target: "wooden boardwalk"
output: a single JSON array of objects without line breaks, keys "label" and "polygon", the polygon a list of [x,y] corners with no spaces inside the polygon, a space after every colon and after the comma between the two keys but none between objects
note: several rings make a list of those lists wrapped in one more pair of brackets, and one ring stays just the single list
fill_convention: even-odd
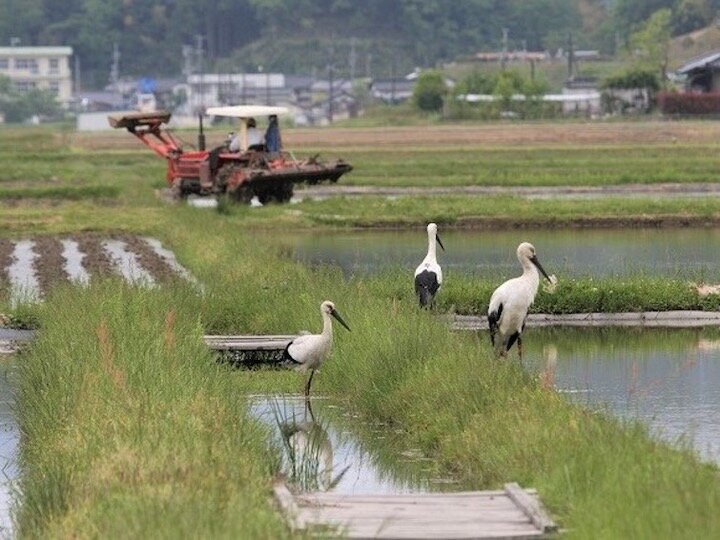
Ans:
[{"label": "wooden boardwalk", "polygon": [[216,351],[265,351],[284,350],[288,343],[298,336],[293,335],[205,335],[204,340],[208,347]]},{"label": "wooden boardwalk", "polygon": [[293,530],[313,532],[322,535],[334,530],[349,538],[358,539],[371,538],[394,539],[497,539],[543,538],[557,531],[557,527],[542,508],[535,490],[524,490],[515,483],[506,484],[504,490],[494,491],[384,495],[349,495],[321,492],[293,495],[281,481],[275,485],[276,498]]},{"label": "wooden boardwalk", "polygon": [[287,346],[296,336],[292,335],[207,335],[203,337],[207,346],[214,351],[225,361],[247,368],[281,364],[283,356],[283,352]]}]

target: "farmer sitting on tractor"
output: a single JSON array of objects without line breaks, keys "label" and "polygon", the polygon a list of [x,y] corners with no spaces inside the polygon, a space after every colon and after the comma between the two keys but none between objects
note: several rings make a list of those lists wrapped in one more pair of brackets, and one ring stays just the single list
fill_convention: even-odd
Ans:
[{"label": "farmer sitting on tractor", "polygon": [[[247,150],[263,151],[265,147],[263,136],[257,128],[256,122],[254,118],[249,118],[247,121]],[[231,152],[237,152],[241,150],[241,142],[239,134],[235,134],[229,144],[227,149]]]}]

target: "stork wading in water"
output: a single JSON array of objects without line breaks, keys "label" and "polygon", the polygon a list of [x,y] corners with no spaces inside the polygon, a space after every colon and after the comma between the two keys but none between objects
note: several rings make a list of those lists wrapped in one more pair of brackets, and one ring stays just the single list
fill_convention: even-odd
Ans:
[{"label": "stork wading in water", "polygon": [[441,266],[437,263],[436,252],[436,242],[444,251],[444,247],[437,233],[437,226],[434,222],[427,225],[428,243],[428,250],[425,258],[415,271],[414,278],[415,291],[421,307],[427,307],[434,304],[434,298],[441,285],[443,280]]},{"label": "stork wading in water", "polygon": [[556,281],[548,275],[538,260],[534,246],[524,241],[517,247],[517,257],[523,269],[523,274],[519,277],[506,281],[493,292],[488,311],[488,320],[492,344],[497,354],[504,357],[516,341],[518,345],[518,355],[522,363],[522,335],[529,308],[533,304],[540,280],[539,272],[553,285]]},{"label": "stork wading in water", "polygon": [[331,317],[333,317],[349,331],[349,327],[337,311],[332,301],[324,301],[321,305],[320,309],[323,320],[323,331],[319,334],[308,334],[299,336],[289,343],[283,354],[283,359],[294,363],[300,371],[311,371],[305,386],[305,397],[309,398],[311,384],[314,373],[327,358],[331,352],[333,335]]}]

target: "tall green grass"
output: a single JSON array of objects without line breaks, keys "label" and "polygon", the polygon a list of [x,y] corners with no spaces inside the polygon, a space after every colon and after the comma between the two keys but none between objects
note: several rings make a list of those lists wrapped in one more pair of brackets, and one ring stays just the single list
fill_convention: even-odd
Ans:
[{"label": "tall green grass", "polygon": [[336,341],[337,351],[320,378],[322,387],[345,399],[361,413],[404,430],[406,439],[440,461],[442,469],[471,489],[495,488],[510,480],[538,488],[542,499],[572,538],[712,538],[720,532],[720,519],[714,510],[720,502],[720,484],[715,467],[699,463],[691,451],[675,450],[651,439],[646,429],[638,424],[618,422],[567,403],[562,397],[522,370],[516,362],[492,359],[488,346],[471,335],[451,334],[439,320],[408,306],[391,312],[369,301],[353,315],[353,334]]},{"label": "tall green grass", "polygon": [[18,516],[20,536],[39,537],[284,537],[287,531],[269,501],[270,479],[278,463],[266,447],[266,433],[246,414],[247,383],[227,367],[217,364],[202,343],[196,296],[186,290],[138,291],[116,283],[103,283],[84,291],[66,289],[57,291],[42,309],[43,328],[30,352],[18,361],[20,385],[18,400],[22,445],[22,505]]}]

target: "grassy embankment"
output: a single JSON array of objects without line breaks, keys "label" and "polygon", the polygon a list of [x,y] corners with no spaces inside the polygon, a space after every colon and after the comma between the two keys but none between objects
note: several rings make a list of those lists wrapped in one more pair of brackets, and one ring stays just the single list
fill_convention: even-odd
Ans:
[{"label": "grassy embankment", "polygon": [[[23,455],[30,497],[23,523],[34,531],[62,534],[74,530],[112,533],[124,514],[143,507],[132,527],[139,533],[161,526],[171,532],[258,530],[275,532],[277,526],[260,494],[268,494],[271,459],[262,455],[261,435],[242,419],[242,396],[252,388],[301,388],[300,375],[247,373],[231,373],[213,365],[199,345],[200,327],[245,332],[284,332],[319,328],[318,302],[328,297],[335,300],[353,329],[350,333],[337,329],[335,354],[316,381],[317,393],[331,393],[371,419],[381,420],[404,432],[403,439],[438,459],[443,469],[473,488],[493,487],[511,479],[537,488],[560,522],[577,537],[711,537],[720,532],[720,521],[715,510],[720,502],[720,484],[715,467],[700,464],[689,452],[673,450],[650,439],[645,428],[622,424],[570,404],[512,363],[497,363],[472,334],[453,334],[442,322],[405,301],[392,299],[374,281],[344,281],[337,270],[307,268],[287,260],[272,246],[258,247],[253,237],[219,226],[224,218],[183,211],[164,226],[184,222],[188,228],[168,227],[165,239],[209,288],[206,298],[101,287],[81,295],[60,295],[50,300],[42,316],[44,336],[22,365],[21,411],[27,442]],[[192,516],[209,508],[224,516],[236,502],[260,514],[220,526],[222,521],[174,519],[179,507]],[[175,312],[176,344],[168,347],[167,312]],[[247,500],[234,499],[242,486]],[[78,325],[91,331],[78,334]]]}]

